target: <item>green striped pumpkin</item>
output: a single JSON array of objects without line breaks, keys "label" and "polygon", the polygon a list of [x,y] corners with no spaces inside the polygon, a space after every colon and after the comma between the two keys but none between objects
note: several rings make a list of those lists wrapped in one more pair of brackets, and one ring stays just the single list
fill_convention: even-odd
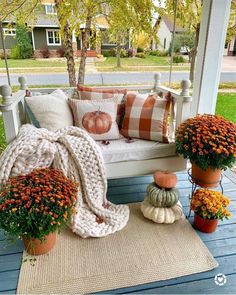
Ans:
[{"label": "green striped pumpkin", "polygon": [[177,188],[173,188],[169,190],[165,190],[164,188],[160,188],[156,186],[155,182],[152,183],[147,186],[147,196],[149,201],[152,206],[157,207],[171,207],[175,205],[178,202],[179,198],[179,192]]}]

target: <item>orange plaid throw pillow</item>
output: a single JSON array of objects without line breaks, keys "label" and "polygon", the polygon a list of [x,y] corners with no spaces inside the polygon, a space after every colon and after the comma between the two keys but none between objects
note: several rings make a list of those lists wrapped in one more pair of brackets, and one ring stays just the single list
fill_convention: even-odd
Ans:
[{"label": "orange plaid throw pillow", "polygon": [[122,125],[121,134],[126,137],[140,138],[143,139],[157,141],[165,143],[169,143],[168,136],[168,116],[170,111],[171,101],[171,95],[169,92],[163,99],[156,94],[128,94],[126,98],[125,109],[125,114],[124,119]]}]

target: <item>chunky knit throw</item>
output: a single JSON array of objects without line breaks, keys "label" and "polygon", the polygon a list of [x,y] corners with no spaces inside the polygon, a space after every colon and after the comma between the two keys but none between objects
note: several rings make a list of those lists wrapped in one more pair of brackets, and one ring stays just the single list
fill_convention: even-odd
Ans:
[{"label": "chunky knit throw", "polygon": [[76,206],[77,212],[73,217],[71,223],[72,231],[84,238],[87,237],[102,237],[115,232],[123,228],[127,224],[129,217],[129,210],[128,206],[122,205],[115,205],[108,201],[106,197],[107,189],[107,183],[106,174],[101,153],[99,148],[96,143],[86,132],[79,128],[75,127],[66,127],[54,132],[41,128],[39,129],[29,124],[22,126],[16,139],[10,143],[0,158],[0,181],[6,181],[10,176],[27,174],[36,168],[48,167],[52,165],[55,169],[61,169],[67,177],[80,183]]}]

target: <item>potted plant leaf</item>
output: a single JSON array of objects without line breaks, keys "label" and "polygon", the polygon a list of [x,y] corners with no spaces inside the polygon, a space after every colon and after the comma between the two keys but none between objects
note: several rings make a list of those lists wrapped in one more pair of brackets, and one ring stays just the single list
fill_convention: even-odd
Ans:
[{"label": "potted plant leaf", "polygon": [[216,230],[218,224],[218,220],[223,220],[223,218],[229,219],[231,215],[228,209],[229,203],[231,201],[220,192],[206,189],[197,189],[191,199],[190,207],[194,212],[194,227],[199,230],[203,232],[210,233]]},{"label": "potted plant leaf", "polygon": [[52,249],[56,241],[56,233],[70,221],[71,216],[74,212],[74,206],[77,195],[77,189],[78,185],[69,179],[59,170],[47,168],[35,169],[27,175],[11,177],[7,182],[3,184],[0,193],[0,228],[11,237],[17,237],[23,240],[26,250],[29,254],[38,255],[46,253]]},{"label": "potted plant leaf", "polygon": [[192,164],[192,178],[195,183],[203,187],[213,187],[218,184],[221,176],[221,171],[233,166],[236,160],[236,124],[225,119],[218,115],[203,114],[205,115],[197,115],[196,117],[188,119],[181,124],[177,129],[176,134],[176,149],[177,153],[190,160]]}]

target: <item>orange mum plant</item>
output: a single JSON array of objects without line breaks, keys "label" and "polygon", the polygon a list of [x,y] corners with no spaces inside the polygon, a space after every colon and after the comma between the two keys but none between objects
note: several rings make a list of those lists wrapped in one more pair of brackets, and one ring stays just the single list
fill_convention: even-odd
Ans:
[{"label": "orange mum plant", "polygon": [[198,189],[193,195],[191,199],[190,208],[197,214],[201,217],[205,219],[218,219],[223,220],[223,217],[227,219],[231,217],[231,215],[227,208],[229,206],[230,200],[226,197],[220,192],[211,190],[203,189]]},{"label": "orange mum plant", "polygon": [[77,184],[68,179],[61,171],[55,169],[45,168],[37,169],[27,175],[12,177],[2,187],[0,194],[0,227],[11,236],[22,238],[36,238],[42,241],[44,237],[50,233],[56,231],[67,224],[75,210],[74,207],[77,195]]},{"label": "orange mum plant", "polygon": [[236,159],[236,125],[220,116],[205,114],[203,115],[198,115],[185,121],[177,128],[176,135],[176,152],[193,161],[199,167],[205,170],[210,167],[214,169],[225,169],[228,167],[232,167]]}]

